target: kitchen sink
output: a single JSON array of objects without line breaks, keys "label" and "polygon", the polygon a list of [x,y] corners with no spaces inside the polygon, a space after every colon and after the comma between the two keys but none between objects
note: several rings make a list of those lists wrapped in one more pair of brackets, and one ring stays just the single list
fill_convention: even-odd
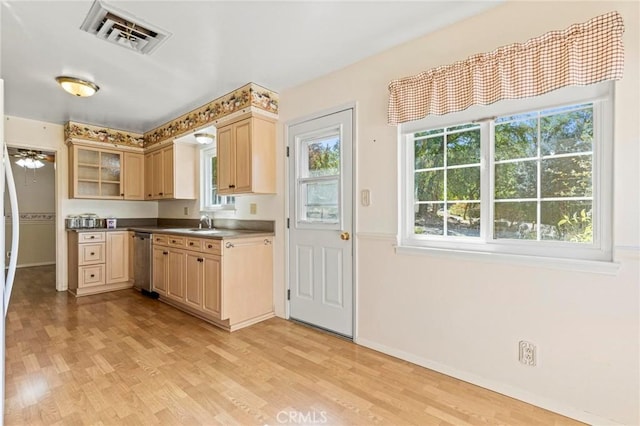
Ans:
[{"label": "kitchen sink", "polygon": [[222,232],[223,231],[218,229],[200,228],[170,228],[166,231],[183,232],[195,233],[210,234],[214,234]]},{"label": "kitchen sink", "polygon": [[207,234],[213,234],[222,232],[221,230],[215,229],[201,228],[203,229],[197,228],[193,229],[192,228],[190,232],[193,232]]}]

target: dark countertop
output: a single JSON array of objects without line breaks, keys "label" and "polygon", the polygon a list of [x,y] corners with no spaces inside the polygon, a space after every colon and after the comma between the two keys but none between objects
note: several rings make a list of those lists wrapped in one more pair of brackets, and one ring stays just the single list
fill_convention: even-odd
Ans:
[{"label": "dark countertop", "polygon": [[145,232],[155,234],[160,233],[164,234],[179,235],[195,238],[201,238],[221,240],[226,239],[275,236],[275,232],[252,230],[237,229],[215,228],[215,233],[209,233],[207,228],[203,229],[206,232],[188,231],[195,228],[162,227],[150,226],[134,226],[130,227],[118,227],[114,229],[98,228],[89,228],[67,229],[68,232],[101,232],[126,231]]}]

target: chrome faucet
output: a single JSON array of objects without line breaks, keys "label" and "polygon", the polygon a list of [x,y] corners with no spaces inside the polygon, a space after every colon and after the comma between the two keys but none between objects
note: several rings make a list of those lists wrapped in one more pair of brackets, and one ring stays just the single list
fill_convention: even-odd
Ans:
[{"label": "chrome faucet", "polygon": [[203,214],[200,219],[199,228],[202,228],[202,222],[203,220],[206,221],[207,227],[210,229],[212,229],[212,218],[207,215],[209,214]]}]

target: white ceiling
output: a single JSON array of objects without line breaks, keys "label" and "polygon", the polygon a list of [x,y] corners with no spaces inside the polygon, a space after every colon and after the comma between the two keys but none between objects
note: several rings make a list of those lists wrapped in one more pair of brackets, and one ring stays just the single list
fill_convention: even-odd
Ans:
[{"label": "white ceiling", "polygon": [[[317,1],[278,2],[272,1],[109,1],[105,3],[172,33],[171,37],[150,55],[142,55],[99,39],[79,29],[92,4],[92,0],[72,1],[12,1],[2,0],[0,73],[5,81],[5,114],[57,123],[70,120],[137,132],[147,131],[249,82],[253,82],[278,92],[338,69],[379,52],[495,6],[499,2],[463,1],[413,1],[409,2]],[[93,98],[76,98],[63,92],[53,79],[59,75],[71,75],[91,80],[100,86],[100,90]]]}]

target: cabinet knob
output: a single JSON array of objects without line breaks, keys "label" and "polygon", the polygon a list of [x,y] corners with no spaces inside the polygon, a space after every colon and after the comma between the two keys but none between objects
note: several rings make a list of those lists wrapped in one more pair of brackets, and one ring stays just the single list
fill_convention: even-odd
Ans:
[{"label": "cabinet knob", "polygon": [[162,196],[163,194],[163,192],[160,192],[158,195]]},{"label": "cabinet knob", "polygon": [[122,193],[121,192],[121,196],[124,196],[126,194]]},{"label": "cabinet knob", "polygon": [[96,254],[93,252],[91,252],[90,255],[92,255],[92,256]]},{"label": "cabinet knob", "polygon": [[205,260],[202,258],[197,258],[198,263],[199,262],[203,262]]},{"label": "cabinet knob", "polygon": [[93,236],[88,237],[91,239],[95,239],[95,236],[91,235]]},{"label": "cabinet knob", "polygon": [[172,243],[176,243],[176,240],[172,240]]},{"label": "cabinet knob", "polygon": [[213,248],[213,245],[209,244],[208,243],[207,248]]},{"label": "cabinet knob", "polygon": [[163,255],[168,255],[168,252],[164,251],[163,250]]},{"label": "cabinet knob", "polygon": [[189,245],[192,246],[195,244],[192,242],[190,242]]},{"label": "cabinet knob", "polygon": [[91,274],[90,277],[93,278],[95,277],[95,274]]},{"label": "cabinet knob", "polygon": [[229,185],[229,188],[235,188],[235,185]]},{"label": "cabinet knob", "polygon": [[152,195],[153,194],[148,194],[148,197],[151,197]]}]

